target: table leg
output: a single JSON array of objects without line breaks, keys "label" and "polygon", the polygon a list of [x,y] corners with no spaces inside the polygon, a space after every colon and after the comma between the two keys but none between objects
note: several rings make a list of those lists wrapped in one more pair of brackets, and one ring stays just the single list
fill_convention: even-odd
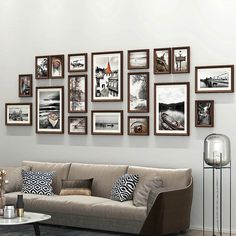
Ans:
[{"label": "table leg", "polygon": [[37,236],[41,236],[40,229],[39,230],[39,225],[36,221],[35,223],[33,223],[35,234]]}]

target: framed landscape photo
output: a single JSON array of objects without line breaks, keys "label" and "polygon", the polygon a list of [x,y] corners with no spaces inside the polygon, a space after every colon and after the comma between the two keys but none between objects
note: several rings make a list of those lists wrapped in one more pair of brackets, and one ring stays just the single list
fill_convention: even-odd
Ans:
[{"label": "framed landscape photo", "polygon": [[10,126],[31,126],[32,124],[32,103],[6,103],[5,106],[5,125]]},{"label": "framed landscape photo", "polygon": [[149,117],[147,116],[128,116],[128,135],[135,136],[148,136],[149,134]]},{"label": "framed landscape photo", "polygon": [[154,92],[155,114],[154,118],[155,126],[155,130],[154,135],[168,135],[189,136],[189,93],[189,82],[180,82],[178,83],[156,83],[154,86]]},{"label": "framed landscape photo", "polygon": [[32,79],[32,74],[20,74],[19,77],[19,97],[32,97],[32,88],[33,84]]},{"label": "framed landscape photo", "polygon": [[78,54],[68,54],[68,72],[86,72],[87,70],[87,53],[82,53]]},{"label": "framed landscape photo", "polygon": [[92,102],[117,102],[123,100],[123,51],[115,51],[113,52],[106,52],[92,53]]},{"label": "framed landscape photo", "polygon": [[154,74],[170,74],[171,72],[171,48],[157,48],[153,50],[154,64]]},{"label": "framed landscape photo", "polygon": [[62,86],[58,87],[36,87],[36,133],[43,133],[60,134],[64,133],[64,88],[65,87]]},{"label": "framed landscape photo", "polygon": [[196,100],[195,103],[195,127],[214,127],[214,101],[212,100]]},{"label": "framed landscape photo", "polygon": [[172,72],[173,74],[182,73],[190,73],[190,47],[175,47],[173,48],[172,49]]},{"label": "framed landscape photo", "polygon": [[119,110],[105,110],[107,111],[93,110],[95,111],[91,111],[91,126],[92,128],[91,133],[94,135],[123,135],[123,111]]},{"label": "framed landscape photo", "polygon": [[50,71],[50,78],[55,79],[65,78],[64,77],[64,55],[54,55],[50,56],[50,67],[49,65]]},{"label": "framed landscape photo", "polygon": [[149,49],[142,49],[140,50],[128,50],[128,68],[129,70],[136,69],[149,69]]},{"label": "framed landscape photo", "polygon": [[128,73],[128,112],[133,113],[145,113],[149,112],[149,75],[148,71],[143,73]]},{"label": "framed landscape photo", "polygon": [[79,116],[69,116],[68,119],[68,134],[75,135],[86,135],[87,133],[87,117],[83,116],[85,117]]},{"label": "framed landscape photo", "polygon": [[35,59],[35,79],[48,79],[49,77],[49,57],[47,56],[36,56]]},{"label": "framed landscape photo", "polygon": [[218,65],[214,66],[201,66],[195,67],[195,92],[198,93],[230,93],[234,92],[234,65]]},{"label": "framed landscape photo", "polygon": [[71,113],[86,113],[87,111],[87,75],[69,75],[68,78],[68,112]]}]

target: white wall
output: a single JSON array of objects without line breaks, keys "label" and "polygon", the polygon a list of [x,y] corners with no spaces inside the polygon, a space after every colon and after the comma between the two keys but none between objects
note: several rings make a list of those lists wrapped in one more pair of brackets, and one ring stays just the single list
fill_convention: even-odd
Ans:
[{"label": "white wall", "polygon": [[[235,64],[236,46],[236,35],[233,25],[236,20],[236,2],[232,0],[147,0],[69,0],[49,0],[45,1],[27,0],[0,0],[0,74],[1,81],[0,92],[1,96],[0,117],[0,134],[1,166],[12,165],[19,165],[22,159],[48,161],[67,161],[97,163],[116,163],[162,167],[189,167],[193,169],[194,183],[194,195],[191,222],[191,226],[200,228],[202,224],[202,149],[204,137],[212,132],[226,133],[231,139],[232,143],[233,186],[232,197],[233,230],[236,231],[236,218],[235,157],[235,129],[233,121],[236,114],[235,94],[194,94],[194,67],[198,65]],[[32,127],[5,127],[4,122],[4,103],[9,102],[34,102],[36,98],[18,98],[18,74],[27,73],[34,73],[34,57],[41,55],[76,53],[83,52],[108,51],[112,50],[124,50],[124,103],[108,103],[94,104],[89,102],[89,119],[91,109],[124,109],[125,117],[124,129],[125,135],[120,137],[96,136],[69,136],[65,124],[65,135],[35,135],[35,118]],[[153,135],[153,84],[157,81],[161,82],[172,81],[191,81],[191,137],[157,137]],[[147,48],[151,49],[150,82],[150,129],[151,133],[149,137],[128,137],[126,130],[127,103],[126,76],[127,61],[126,54],[128,49],[138,49]],[[176,46],[191,46],[191,74],[154,76],[152,70],[152,49],[158,47],[173,47]],[[202,129],[194,127],[194,99],[215,99],[215,127]],[[58,85],[64,85],[67,89],[67,73],[64,80],[33,81],[35,86]],[[65,120],[67,120],[67,96],[65,96]],[[89,53],[89,99],[90,97],[90,57]]]}]

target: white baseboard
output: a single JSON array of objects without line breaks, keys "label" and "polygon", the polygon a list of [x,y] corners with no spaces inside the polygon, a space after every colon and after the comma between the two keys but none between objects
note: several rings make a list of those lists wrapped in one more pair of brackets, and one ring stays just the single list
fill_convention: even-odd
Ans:
[{"label": "white baseboard", "polygon": [[[202,232],[203,228],[199,226],[190,226],[190,229],[195,230],[201,230]],[[212,228],[210,227],[205,227],[205,231],[212,232]],[[229,233],[229,229],[222,229],[223,233]],[[231,228],[231,233],[234,234],[236,234],[236,230],[232,230]]]}]

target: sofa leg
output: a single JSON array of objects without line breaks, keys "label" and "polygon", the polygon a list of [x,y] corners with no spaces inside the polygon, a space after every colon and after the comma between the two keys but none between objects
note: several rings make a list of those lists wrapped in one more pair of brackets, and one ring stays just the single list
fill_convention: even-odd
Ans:
[{"label": "sofa leg", "polygon": [[185,230],[181,230],[180,233],[181,234],[186,234],[187,232],[186,228]]}]

